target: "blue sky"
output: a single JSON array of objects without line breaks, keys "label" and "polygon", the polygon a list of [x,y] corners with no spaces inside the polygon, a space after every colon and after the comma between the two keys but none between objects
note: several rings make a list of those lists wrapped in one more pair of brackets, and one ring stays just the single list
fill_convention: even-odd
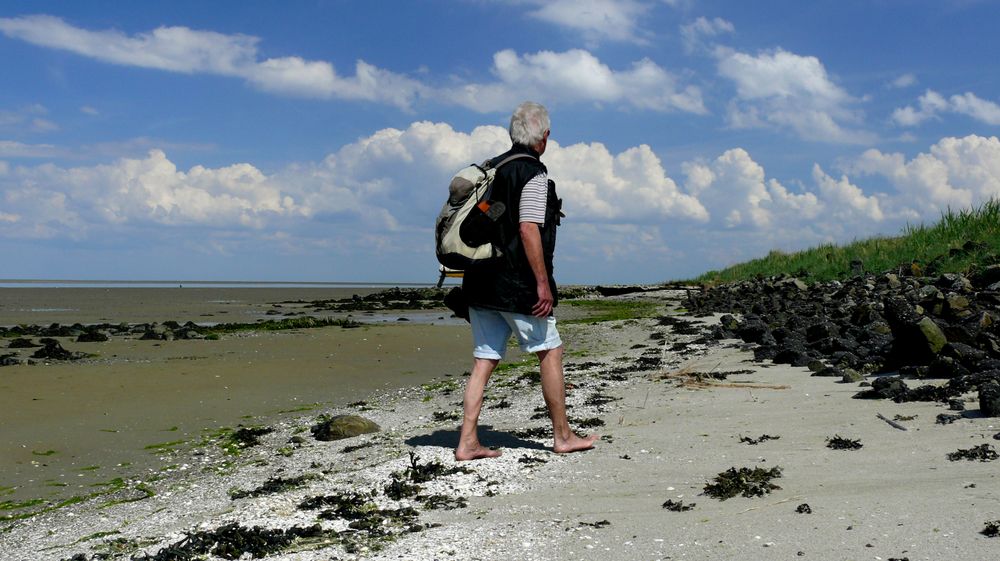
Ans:
[{"label": "blue sky", "polygon": [[431,228],[453,172],[507,149],[506,123],[514,106],[528,98],[549,106],[553,125],[545,160],[567,209],[556,255],[556,279],[563,283],[652,282],[682,278],[764,254],[897,232],[908,223],[933,222],[945,208],[966,208],[1000,195],[1000,69],[997,62],[1000,4],[982,1],[795,1],[727,2],[703,0],[498,0],[343,2],[0,2],[0,253],[3,278],[162,279],[426,282],[437,279]]}]

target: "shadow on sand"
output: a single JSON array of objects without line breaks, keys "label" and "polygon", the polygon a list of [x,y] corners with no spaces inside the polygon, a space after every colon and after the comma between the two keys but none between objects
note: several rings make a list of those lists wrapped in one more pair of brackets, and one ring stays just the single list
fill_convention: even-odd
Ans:
[{"label": "shadow on sand", "polygon": [[[496,431],[489,425],[479,425],[479,439],[483,445],[489,447],[534,449],[539,450],[550,450],[550,448],[540,443],[519,438],[506,432]],[[456,429],[450,430],[439,429],[430,434],[413,436],[404,442],[411,446],[434,446],[453,449],[458,445],[460,431]]]}]

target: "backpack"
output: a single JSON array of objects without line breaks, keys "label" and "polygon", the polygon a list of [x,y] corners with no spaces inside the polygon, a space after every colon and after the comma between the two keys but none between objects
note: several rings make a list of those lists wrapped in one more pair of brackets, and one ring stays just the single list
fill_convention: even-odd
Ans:
[{"label": "backpack", "polygon": [[496,229],[495,224],[506,209],[504,203],[490,200],[492,185],[497,169],[516,158],[535,158],[528,154],[514,154],[494,165],[489,159],[480,165],[472,164],[461,170],[453,177],[449,186],[449,197],[443,206],[435,224],[436,254],[441,265],[448,269],[462,271],[485,264],[502,255],[501,250],[492,243]]}]

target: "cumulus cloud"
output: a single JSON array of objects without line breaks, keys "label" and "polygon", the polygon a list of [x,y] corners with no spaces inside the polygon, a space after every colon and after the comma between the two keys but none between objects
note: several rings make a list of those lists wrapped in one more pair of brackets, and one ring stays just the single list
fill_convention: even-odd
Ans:
[{"label": "cumulus cloud", "polygon": [[[358,100],[389,104],[407,110],[421,99],[460,105],[482,112],[506,111],[527,97],[563,102],[611,103],[658,111],[680,111],[707,114],[699,88],[682,84],[675,76],[649,59],[638,60],[625,69],[613,70],[588,51],[576,49],[563,52],[544,51],[521,55],[509,49],[494,54],[492,72],[498,81],[487,83],[461,83],[439,88],[360,60],[355,65],[353,77],[338,74],[331,63],[292,56],[261,59],[258,50],[259,38],[240,34],[230,35],[181,27],[163,27],[129,36],[117,30],[92,31],[75,27],[54,16],[39,15],[0,19],[0,31],[10,37],[46,47],[65,50],[108,63],[190,74],[201,73],[241,78],[260,90],[277,94],[329,99]],[[642,5],[634,2],[617,3],[591,0],[576,14],[568,7],[578,2],[547,2],[533,14],[537,17],[559,19],[564,25],[600,28],[603,20],[634,26],[635,17],[643,11]],[[42,129],[55,125],[39,119],[35,127]],[[609,25],[604,33],[618,33],[616,25]],[[6,118],[0,113],[0,127]]]},{"label": "cumulus cloud", "polygon": [[851,107],[859,102],[831,79],[822,63],[815,57],[798,55],[779,49],[754,56],[724,48],[717,48],[718,73],[736,84],[737,96],[729,105],[729,124],[735,128],[772,127],[791,130],[805,140],[863,144],[874,141],[874,135],[861,128],[861,113]]},{"label": "cumulus cloud", "polygon": [[707,48],[707,40],[712,39],[720,35],[728,33],[733,33],[735,29],[734,25],[730,22],[721,18],[708,19],[704,17],[700,17],[688,24],[681,26],[680,31],[681,36],[686,52],[690,53],[703,48]]},{"label": "cumulus cloud", "polygon": [[641,29],[638,23],[639,19],[648,12],[649,6],[633,0],[540,0],[531,2],[539,7],[529,12],[529,16],[550,23],[583,33],[586,40],[591,43],[604,39],[642,44],[647,42],[649,33]]},{"label": "cumulus cloud", "polygon": [[622,70],[613,70],[588,51],[574,49],[564,52],[542,51],[521,56],[509,49],[495,53],[492,71],[499,81],[485,84],[469,84],[443,94],[456,103],[478,111],[506,110],[527,98],[559,100],[565,102],[587,101],[613,103],[658,111],[680,111],[702,114],[707,114],[699,88],[692,86],[682,86],[676,77],[649,59],[643,59]]},{"label": "cumulus cloud", "polygon": [[962,138],[950,137],[944,138],[930,148],[929,152],[922,153],[908,161],[902,154],[894,153],[886,154],[874,149],[865,152],[848,167],[853,172],[864,175],[877,175],[886,178],[897,191],[891,202],[901,214],[933,220],[948,208],[958,209],[980,204],[993,197],[1000,197],[1000,140],[996,137],[970,135]]},{"label": "cumulus cloud", "polygon": [[939,118],[939,114],[948,112],[962,114],[989,125],[1000,125],[1000,105],[994,102],[982,99],[970,92],[946,98],[934,90],[928,90],[918,99],[917,106],[908,106],[894,110],[891,118],[897,125],[909,127],[918,125],[928,120]]},{"label": "cumulus cloud", "polygon": [[711,162],[690,162],[684,165],[683,170],[687,177],[685,190],[707,207],[715,226],[730,229],[766,229],[785,223],[789,215],[797,216],[796,221],[815,216],[820,207],[817,197],[811,193],[795,194],[791,192],[774,179],[766,180],[764,168],[751,157],[745,149],[738,148],[728,150]]},{"label": "cumulus cloud", "polygon": [[65,50],[109,63],[184,73],[203,73],[242,78],[265,91],[308,97],[353,99],[387,103],[406,108],[425,91],[423,84],[404,76],[380,69],[359,61],[353,77],[338,75],[331,63],[323,61],[310,61],[295,56],[260,59],[257,47],[259,38],[241,34],[229,35],[179,26],[163,27],[130,36],[116,30],[92,31],[75,27],[56,17],[44,15],[0,19],[0,31],[9,37],[46,47]]}]

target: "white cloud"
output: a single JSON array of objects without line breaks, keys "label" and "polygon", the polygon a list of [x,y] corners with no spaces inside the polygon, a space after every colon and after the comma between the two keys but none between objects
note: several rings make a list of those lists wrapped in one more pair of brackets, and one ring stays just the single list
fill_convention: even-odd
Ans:
[{"label": "white cloud", "polygon": [[54,157],[58,155],[59,151],[55,146],[47,144],[28,144],[12,141],[0,140],[0,157],[9,158],[39,158]]},{"label": "white cloud", "polygon": [[80,111],[85,114],[93,116],[99,115],[101,113],[96,108],[89,106],[81,106]]},{"label": "white cloud", "polygon": [[848,167],[856,173],[883,176],[894,186],[897,192],[891,201],[898,212],[933,220],[948,208],[959,209],[981,204],[992,197],[1000,197],[1000,140],[996,137],[970,135],[962,138],[946,137],[931,147],[929,152],[921,153],[908,162],[902,154],[886,154],[874,149],[866,152]]},{"label": "white cloud", "polygon": [[229,35],[180,27],[164,27],[130,36],[116,30],[92,31],[75,27],[56,17],[43,15],[0,19],[0,31],[8,36],[46,47],[65,50],[109,63],[185,73],[203,73],[242,78],[265,91],[306,97],[355,99],[388,103],[407,109],[426,90],[420,83],[404,76],[380,69],[359,61],[353,77],[339,76],[330,63],[323,61],[310,61],[297,57],[283,57],[260,60],[257,51],[258,38],[245,35]]},{"label": "white cloud", "polygon": [[861,113],[850,107],[859,101],[833,82],[822,63],[815,57],[798,55],[779,49],[754,56],[724,48],[716,48],[719,74],[733,81],[737,89],[737,98],[730,103],[728,117],[730,125],[736,128],[757,127],[774,127],[792,130],[803,139],[818,141],[849,143],[871,143],[875,136],[861,128]]},{"label": "white cloud", "polygon": [[915,75],[911,73],[907,73],[901,75],[895,79],[889,85],[894,88],[903,88],[911,86],[917,83],[917,79]]},{"label": "white cloud", "polygon": [[918,100],[918,107],[908,106],[894,110],[891,119],[899,126],[916,126],[930,119],[938,118],[941,113],[949,112],[962,114],[989,125],[1000,125],[1000,105],[988,100],[984,100],[969,92],[947,98],[932,90],[928,90]]},{"label": "white cloud", "polygon": [[880,223],[885,217],[881,208],[878,197],[865,195],[862,189],[851,183],[845,174],[838,180],[826,174],[817,163],[813,165],[813,178],[828,207],[832,213],[831,216],[840,220],[852,220],[858,217]]},{"label": "white cloud", "polygon": [[774,179],[766,180],[764,168],[752,159],[748,152],[740,148],[728,150],[711,162],[688,162],[682,167],[686,176],[685,189],[707,207],[715,226],[730,229],[765,229],[782,226],[790,216],[794,216],[796,221],[815,216],[819,209],[819,203],[815,195],[808,193],[798,195],[790,192]]},{"label": "white cloud", "polygon": [[639,19],[648,12],[649,6],[633,0],[544,0],[531,2],[540,7],[528,13],[532,17],[582,33],[590,44],[602,39],[643,44],[647,41],[648,32],[641,29],[638,24]]},{"label": "white cloud", "polygon": [[55,131],[60,128],[57,124],[43,117],[48,114],[48,109],[39,104],[33,104],[13,110],[0,110],[0,129],[4,129],[40,133]]},{"label": "white cloud", "polygon": [[606,102],[659,111],[677,110],[699,114],[707,113],[699,89],[693,86],[681,86],[673,75],[648,59],[637,61],[628,69],[613,70],[588,51],[575,49],[563,52],[542,51],[521,56],[511,50],[500,51],[494,55],[493,74],[498,78],[497,82],[486,84],[469,84],[445,93],[454,102],[477,111],[507,110],[525,99],[557,100],[564,102]]},{"label": "white cloud", "polygon": [[711,39],[716,37],[725,33],[733,33],[735,29],[734,25],[730,22],[721,18],[708,19],[704,17],[699,17],[693,22],[681,26],[680,31],[681,37],[686,51],[690,53],[702,48],[706,48],[706,39]]}]

